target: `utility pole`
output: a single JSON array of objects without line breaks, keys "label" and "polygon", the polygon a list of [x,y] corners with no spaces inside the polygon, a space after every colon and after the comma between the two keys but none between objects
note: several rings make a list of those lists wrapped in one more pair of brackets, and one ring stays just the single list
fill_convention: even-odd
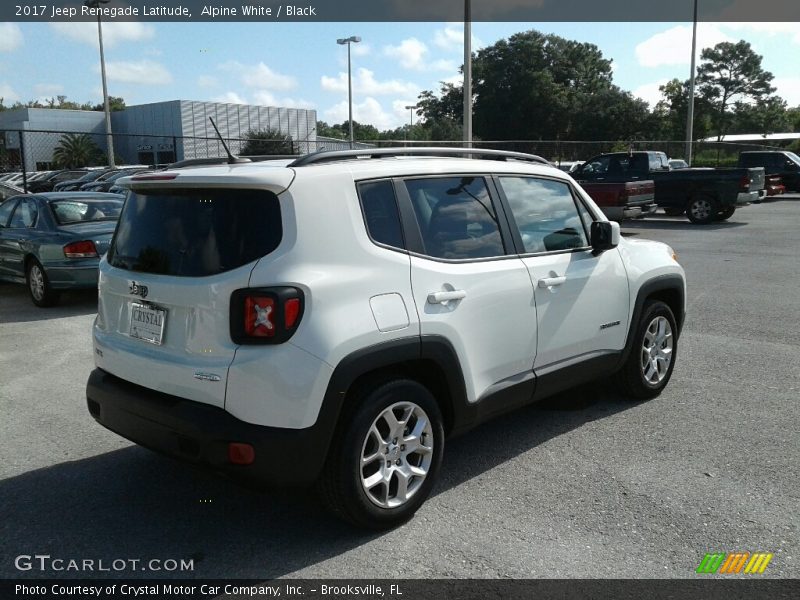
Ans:
[{"label": "utility pole", "polygon": [[693,30],[691,52],[691,66],[687,118],[685,158],[687,163],[691,168],[693,159],[693,130],[694,112],[695,90],[696,66],[696,50],[697,32],[698,10],[698,0],[694,0]]},{"label": "utility pole", "polygon": [[466,147],[471,147],[472,143],[472,73],[471,32],[471,0],[465,0],[464,41],[464,74],[463,93],[464,97],[463,110],[463,139]]}]

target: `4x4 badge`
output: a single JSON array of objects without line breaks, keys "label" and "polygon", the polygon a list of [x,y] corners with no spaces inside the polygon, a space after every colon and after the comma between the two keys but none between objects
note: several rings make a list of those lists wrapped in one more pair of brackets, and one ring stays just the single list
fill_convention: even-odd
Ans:
[{"label": "4x4 badge", "polygon": [[129,281],[129,293],[135,295],[140,295],[143,299],[147,297],[148,293],[148,287],[137,283],[136,281]]}]

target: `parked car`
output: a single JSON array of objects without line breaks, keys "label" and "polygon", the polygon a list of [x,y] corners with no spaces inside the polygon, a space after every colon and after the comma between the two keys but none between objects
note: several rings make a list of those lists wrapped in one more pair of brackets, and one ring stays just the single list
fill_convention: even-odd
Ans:
[{"label": "parked car", "polygon": [[574,177],[581,185],[654,181],[654,200],[657,206],[663,208],[667,214],[678,215],[686,213],[692,223],[705,224],[730,218],[737,207],[745,205],[763,195],[764,181],[764,169],[733,168],[729,169],[697,169],[693,168],[670,170],[667,157],[663,152],[638,151],[632,152],[602,154],[591,159],[575,173]]},{"label": "parked car", "polygon": [[781,177],[785,189],[789,191],[800,191],[800,156],[792,152],[786,151],[748,151],[740,153],[738,162],[739,166],[747,168],[758,167],[764,168],[766,175],[777,175]]},{"label": "parked car", "polygon": [[24,190],[12,184],[0,182],[0,203],[14,196],[24,194]]},{"label": "parked car", "polygon": [[104,168],[100,169],[94,169],[89,171],[79,178],[60,182],[54,186],[53,191],[75,191],[80,189],[84,184],[102,180],[112,175],[116,172],[117,168]]},{"label": "parked car", "polygon": [[33,303],[43,308],[57,303],[60,290],[90,288],[97,286],[99,257],[106,252],[124,200],[120,195],[70,192],[52,192],[12,197],[0,205],[0,279],[27,285]]},{"label": "parked car", "polygon": [[671,170],[685,169],[689,167],[688,163],[682,159],[669,159],[668,163]]},{"label": "parked car", "polygon": [[562,161],[557,163],[556,164],[557,168],[565,172],[570,173],[574,173],[580,166],[584,164],[584,161]]},{"label": "parked car", "polygon": [[111,174],[102,181],[98,181],[85,184],[81,187],[81,191],[108,192],[112,188],[119,179],[149,170],[142,168],[134,168],[132,169],[121,169]]},{"label": "parked car", "polygon": [[670,380],[685,310],[685,278],[671,248],[655,241],[625,239],[572,178],[535,156],[470,148],[375,148],[310,154],[297,159],[177,169],[125,178],[129,191],[112,245],[100,264],[99,311],[92,330],[95,367],[87,383],[87,408],[98,423],[143,446],[242,478],[285,485],[318,484],[333,513],[359,526],[386,529],[409,519],[428,496],[442,465],[445,436],[464,432],[491,417],[587,381],[616,373],[623,394],[638,400],[656,397]]},{"label": "parked car", "polygon": [[65,181],[75,179],[82,176],[89,171],[85,167],[78,169],[67,169],[53,172],[45,177],[29,183],[28,190],[30,193],[51,192],[56,184]]},{"label": "parked car", "polygon": [[784,194],[786,191],[786,187],[783,183],[782,179],[780,175],[770,175],[766,177],[766,195],[771,197]]}]

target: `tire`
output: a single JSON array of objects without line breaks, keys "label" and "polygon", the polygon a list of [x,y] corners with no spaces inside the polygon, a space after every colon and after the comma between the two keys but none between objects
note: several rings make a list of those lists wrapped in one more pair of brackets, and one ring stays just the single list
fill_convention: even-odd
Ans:
[{"label": "tire", "polygon": [[34,304],[39,307],[49,307],[57,304],[59,297],[58,292],[54,291],[50,285],[46,272],[37,259],[31,259],[28,264],[26,270],[26,282],[31,299]]},{"label": "tire", "polygon": [[[340,428],[335,435],[319,484],[322,499],[334,515],[359,527],[378,530],[392,528],[409,520],[429,495],[438,475],[444,450],[444,432],[442,416],[438,404],[427,388],[412,380],[397,379],[371,386],[356,393],[351,402],[352,409],[344,411]],[[415,442],[424,451],[410,449]],[[407,495],[402,492],[402,482],[405,482]],[[394,415],[394,428],[389,426]]]},{"label": "tire", "polygon": [[715,217],[715,221],[723,221],[728,219],[733,216],[736,210],[736,206],[731,206],[719,212]]},{"label": "tire", "polygon": [[717,201],[713,197],[706,195],[699,195],[692,198],[687,205],[686,212],[687,216],[692,223],[697,224],[707,224],[712,223],[719,210]]},{"label": "tire", "polygon": [[664,211],[667,216],[680,216],[684,214],[685,213],[685,209],[681,208],[665,208]]},{"label": "tire", "polygon": [[622,368],[617,374],[617,383],[620,390],[625,396],[635,400],[647,400],[658,396],[670,380],[677,352],[677,328],[675,318],[669,306],[660,301],[650,301],[644,305],[641,317],[635,327],[632,349]]}]

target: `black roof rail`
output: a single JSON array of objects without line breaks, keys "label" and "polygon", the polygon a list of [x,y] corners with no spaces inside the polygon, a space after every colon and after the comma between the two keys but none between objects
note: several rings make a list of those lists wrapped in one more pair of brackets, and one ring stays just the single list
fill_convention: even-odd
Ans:
[{"label": "black roof rail", "polygon": [[301,156],[288,165],[288,167],[299,167],[315,164],[363,158],[381,158],[401,156],[425,156],[482,158],[496,160],[516,160],[548,165],[552,163],[537,155],[502,150],[475,148],[451,147],[393,147],[391,148],[382,148],[330,151],[319,151]]},{"label": "black roof rail", "polygon": [[[167,169],[174,169],[197,166],[209,166],[230,164],[228,157],[214,157],[210,158],[206,158],[186,159],[162,166]],[[296,159],[298,155],[266,155],[264,156],[254,156],[240,157],[240,163],[259,162],[274,160],[279,160]]]}]

